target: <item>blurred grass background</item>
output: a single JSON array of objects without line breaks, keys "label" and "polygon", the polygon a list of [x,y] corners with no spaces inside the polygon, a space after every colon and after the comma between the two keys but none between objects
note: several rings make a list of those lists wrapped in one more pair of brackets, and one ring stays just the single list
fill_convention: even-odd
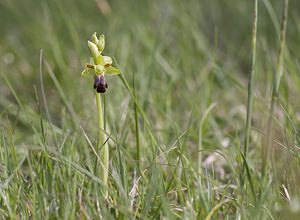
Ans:
[{"label": "blurred grass background", "polygon": [[[300,89],[299,65],[300,43],[300,2],[290,0],[284,71],[276,114],[275,141],[273,147],[274,171],[265,183],[259,179],[261,152],[270,103],[273,76],[279,44],[279,30],[283,1],[260,0],[258,11],[258,38],[254,106],[249,159],[249,164],[255,190],[260,199],[252,198],[249,186],[240,181],[238,175],[242,161],[240,150],[244,140],[248,79],[250,60],[253,1],[203,1],[157,0],[151,1],[117,0],[111,1],[37,0],[0,0],[0,70],[1,168],[1,214],[3,219],[33,216],[33,218],[92,218],[96,216],[106,219],[115,218],[169,218],[204,219],[212,208],[225,198],[231,201],[230,205],[222,207],[215,215],[216,219],[253,218],[293,219],[300,214],[299,179],[299,146],[300,102],[298,96]],[[134,101],[119,77],[108,78],[109,87],[106,97],[108,131],[114,141],[111,145],[111,195],[110,208],[98,208],[96,173],[93,166],[95,158],[85,135],[92,144],[96,143],[97,128],[92,80],[81,78],[80,74],[89,57],[87,39],[96,31],[106,35],[106,47],[104,54],[113,56],[131,87],[135,78],[136,98],[150,124],[150,129],[145,123],[145,117],[139,114],[139,130],[142,153],[141,163],[146,175],[141,181],[134,205],[129,205],[133,199],[128,195],[136,178],[135,142]],[[203,155],[203,173],[196,176],[199,135],[199,124],[204,112],[213,103],[217,104],[204,123],[202,145],[204,150]],[[45,104],[40,78],[40,53],[43,49],[43,82],[46,100]],[[216,152],[221,152],[228,160],[218,157]],[[285,188],[292,197],[288,200]],[[234,166],[234,173],[229,167]]]}]

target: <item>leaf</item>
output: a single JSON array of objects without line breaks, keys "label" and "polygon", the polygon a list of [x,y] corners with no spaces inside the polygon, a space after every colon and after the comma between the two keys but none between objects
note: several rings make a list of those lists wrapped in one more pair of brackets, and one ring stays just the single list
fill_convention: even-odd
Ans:
[{"label": "leaf", "polygon": [[115,75],[120,74],[120,70],[118,68],[111,66],[107,67],[105,70],[105,74],[110,75]]},{"label": "leaf", "polygon": [[94,71],[92,69],[88,68],[87,68],[83,70],[81,74],[83,77],[90,77],[95,75]]}]

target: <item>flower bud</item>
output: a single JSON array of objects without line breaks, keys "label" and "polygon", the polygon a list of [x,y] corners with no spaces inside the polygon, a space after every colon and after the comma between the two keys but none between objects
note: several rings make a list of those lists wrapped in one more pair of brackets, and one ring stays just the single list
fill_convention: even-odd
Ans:
[{"label": "flower bud", "polygon": [[99,40],[98,41],[97,34],[96,32],[93,34],[91,39],[93,43],[97,45]]},{"label": "flower bud", "polygon": [[99,52],[97,46],[97,45],[90,41],[88,41],[88,46],[91,52],[93,57],[94,57],[94,59],[98,56]]},{"label": "flower bud", "polygon": [[103,50],[104,50],[105,46],[105,36],[102,34],[101,34],[98,40],[97,45],[98,48],[100,52],[101,54]]}]

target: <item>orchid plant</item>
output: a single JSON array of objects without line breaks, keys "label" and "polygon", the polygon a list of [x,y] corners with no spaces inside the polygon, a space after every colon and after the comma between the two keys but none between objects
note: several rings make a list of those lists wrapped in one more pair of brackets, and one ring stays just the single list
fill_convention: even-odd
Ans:
[{"label": "orchid plant", "polygon": [[102,53],[105,47],[105,38],[102,33],[98,38],[96,31],[92,36],[91,40],[88,41],[88,46],[92,55],[88,64],[86,64],[86,68],[83,70],[81,75],[84,77],[94,77],[94,85],[98,117],[99,140],[97,145],[100,153],[100,178],[103,184],[103,189],[102,191],[105,198],[109,197],[108,196],[108,181],[109,159],[109,151],[104,125],[104,121],[102,107],[102,102],[100,94],[105,93],[108,87],[108,85],[104,75],[115,75],[120,74],[120,70],[112,65],[112,58],[108,56],[104,56]]}]

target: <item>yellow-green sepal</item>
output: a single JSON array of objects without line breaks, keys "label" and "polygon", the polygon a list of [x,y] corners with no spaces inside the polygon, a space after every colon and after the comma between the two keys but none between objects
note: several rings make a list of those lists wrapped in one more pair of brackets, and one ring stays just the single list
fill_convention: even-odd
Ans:
[{"label": "yellow-green sepal", "polygon": [[110,67],[105,68],[105,74],[110,75],[115,75],[120,74],[120,70],[117,68],[112,66],[108,66]]},{"label": "yellow-green sepal", "polygon": [[93,69],[87,68],[83,70],[81,74],[81,76],[86,77],[96,76],[95,75],[95,73]]}]

